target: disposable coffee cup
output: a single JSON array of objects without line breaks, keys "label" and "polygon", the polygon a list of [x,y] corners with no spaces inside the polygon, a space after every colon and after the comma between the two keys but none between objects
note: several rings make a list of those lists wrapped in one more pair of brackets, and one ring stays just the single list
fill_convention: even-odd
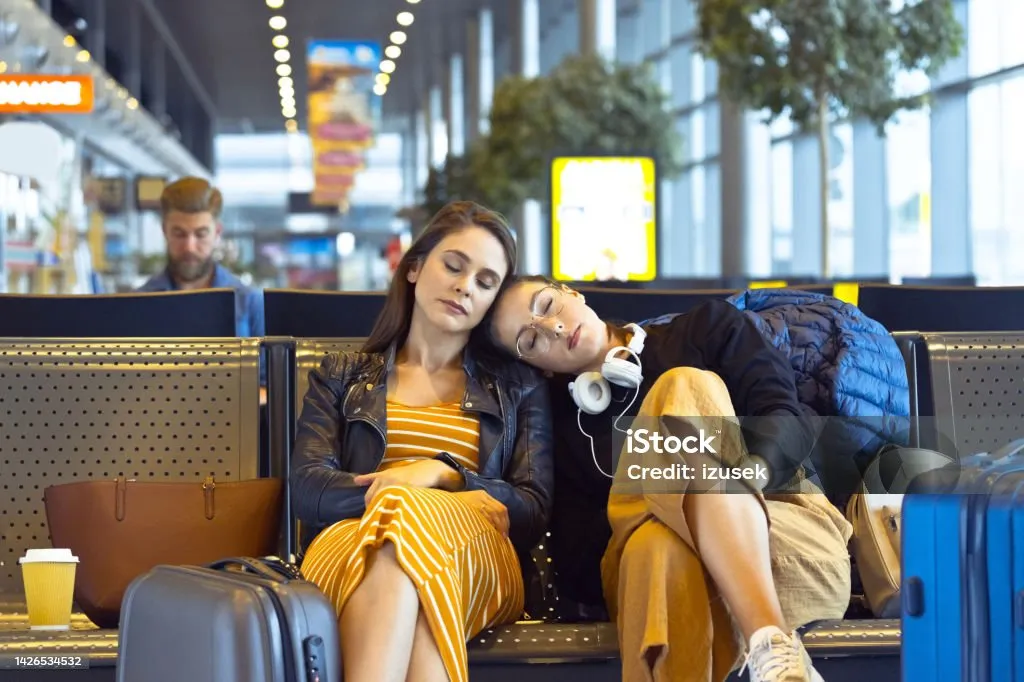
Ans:
[{"label": "disposable coffee cup", "polygon": [[70,625],[76,570],[79,559],[68,549],[29,549],[19,561],[21,565],[29,619],[30,628],[34,630],[68,630]]}]

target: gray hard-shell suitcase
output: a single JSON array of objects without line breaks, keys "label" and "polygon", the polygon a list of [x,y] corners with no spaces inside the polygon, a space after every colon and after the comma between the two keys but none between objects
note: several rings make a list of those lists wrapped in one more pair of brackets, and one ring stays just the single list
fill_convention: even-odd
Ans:
[{"label": "gray hard-shell suitcase", "polygon": [[121,609],[117,682],[340,682],[340,650],[336,611],[325,596],[314,584],[301,579],[296,569],[276,559],[231,558],[204,567],[160,565],[134,580],[126,590]]}]

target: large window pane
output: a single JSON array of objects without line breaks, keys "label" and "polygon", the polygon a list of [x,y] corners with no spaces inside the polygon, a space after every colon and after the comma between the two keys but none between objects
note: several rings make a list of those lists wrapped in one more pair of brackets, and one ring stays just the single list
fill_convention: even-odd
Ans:
[{"label": "large window pane", "polygon": [[616,30],[616,50],[618,60],[627,63],[634,63],[639,62],[647,51],[640,29],[638,15],[634,13],[618,15]]},{"label": "large window pane", "polygon": [[690,61],[691,51],[687,45],[680,45],[672,49],[670,58],[672,78],[672,103],[674,107],[684,107],[691,104],[691,66]]},{"label": "large window pane", "polygon": [[1003,6],[1000,25],[1002,30],[1001,41],[1001,61],[1004,68],[1024,63],[1024,40],[1022,40],[1021,31],[1024,26],[1024,3],[1020,0],[1003,0]]},{"label": "large window pane", "polygon": [[890,231],[890,275],[897,283],[904,277],[923,277],[931,274],[931,171],[930,116],[927,111],[902,112],[888,127],[886,145],[889,219]]},{"label": "large window pane", "polygon": [[[795,126],[789,116],[783,114],[772,121],[770,125],[770,131],[773,138],[783,137],[791,134],[795,132]],[[769,113],[764,109],[766,118]]]},{"label": "large window pane", "polygon": [[705,152],[706,158],[715,157],[720,154],[721,148],[721,113],[720,104],[714,100],[704,106],[703,109],[706,113],[705,124]]},{"label": "large window pane", "polygon": [[771,182],[772,190],[772,273],[777,274],[785,274],[790,272],[790,266],[793,256],[793,146],[791,140],[774,144],[771,152],[772,174]]},{"label": "large window pane", "polygon": [[667,36],[663,22],[661,0],[642,0],[640,7],[642,30],[643,37],[642,42],[643,47],[642,52],[643,56],[658,52],[666,47],[668,43],[664,40]]},{"label": "large window pane", "polygon": [[1024,119],[1024,76],[974,89],[968,97],[970,138],[970,199],[974,270],[980,283],[992,285],[1024,284],[1024,263],[1019,255],[1024,249],[1024,223],[1020,220],[1024,210],[1024,200],[1021,189],[1024,185],[1024,159],[1020,152],[1024,145],[1024,136],[1019,123]]},{"label": "large window pane", "polygon": [[1005,245],[999,242],[1003,232],[1001,204],[1002,189],[1001,156],[1000,148],[1002,139],[999,84],[994,84],[973,90],[968,97],[968,107],[970,138],[970,161],[969,168],[971,197],[970,204],[973,247],[974,269],[979,280],[988,283],[997,283],[1005,279],[1000,254]]},{"label": "large window pane", "polygon": [[854,214],[854,179],[853,134],[852,125],[845,123],[833,126],[830,150],[830,163],[828,209],[830,242],[829,247],[829,257],[832,277],[852,277],[854,266],[853,230]]},{"label": "large window pane", "polygon": [[671,221],[663,232],[662,251],[660,258],[664,268],[664,277],[683,277],[692,273],[689,238],[692,232],[693,195],[690,173],[683,173],[672,182]]},{"label": "large window pane", "polygon": [[703,107],[695,110],[689,115],[690,125],[689,138],[687,147],[689,151],[689,159],[696,161],[702,160],[707,156],[706,143],[706,120],[707,112]]},{"label": "large window pane", "polygon": [[1014,283],[1021,283],[1024,278],[1024,238],[1024,128],[1021,124],[1024,119],[1024,77],[1019,77],[1005,82],[1002,87],[1003,144],[1002,148],[1004,177],[1003,206],[1004,224],[1008,232],[1009,249],[1002,254],[1007,261],[1007,270]]},{"label": "large window pane", "polygon": [[721,206],[722,186],[721,169],[719,163],[708,163],[706,166],[705,193],[706,211],[704,239],[699,254],[703,260],[697,273],[708,276],[719,276],[721,272]]},{"label": "large window pane", "polygon": [[707,97],[706,82],[706,78],[707,72],[704,58],[698,52],[693,52],[691,56],[691,83],[692,87],[691,96],[691,101],[695,103],[701,102]]},{"label": "large window pane", "polygon": [[[968,29],[967,33],[969,70],[970,75],[975,76],[990,73],[1000,68],[1000,28],[1003,0],[970,0],[968,7]],[[1010,0],[1015,3],[1021,0]]]},{"label": "large window pane", "polygon": [[694,31],[696,27],[696,22],[695,7],[693,3],[674,0],[670,2],[671,24],[671,32],[673,37],[682,36]]}]

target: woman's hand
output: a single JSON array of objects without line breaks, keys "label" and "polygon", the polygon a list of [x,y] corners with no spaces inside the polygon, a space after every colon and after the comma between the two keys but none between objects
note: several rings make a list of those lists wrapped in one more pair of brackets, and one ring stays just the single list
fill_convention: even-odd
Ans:
[{"label": "woman's hand", "polygon": [[354,483],[359,486],[370,485],[365,497],[366,506],[370,506],[378,491],[389,485],[398,485],[410,487],[438,488],[451,490],[462,481],[459,473],[444,463],[433,459],[429,459],[372,473],[359,475],[354,477]]},{"label": "woman's hand", "polygon": [[507,508],[500,502],[491,497],[487,492],[480,490],[453,493],[464,501],[467,505],[485,516],[490,523],[500,532],[507,537],[509,533],[510,525]]}]

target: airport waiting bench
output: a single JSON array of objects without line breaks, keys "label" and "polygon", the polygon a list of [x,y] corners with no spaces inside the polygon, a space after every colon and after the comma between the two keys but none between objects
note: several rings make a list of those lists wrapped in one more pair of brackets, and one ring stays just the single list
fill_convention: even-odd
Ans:
[{"label": "airport waiting bench", "polygon": [[[92,476],[127,475],[200,480],[209,465],[219,477],[253,478],[258,470],[256,435],[258,342],[238,339],[160,342],[91,341],[0,340],[0,475],[3,481],[3,553],[0,575],[0,662],[10,662],[12,654],[83,656],[90,670],[26,673],[0,664],[0,680],[113,680],[117,656],[117,630],[99,630],[78,613],[69,632],[41,633],[28,631],[16,560],[27,547],[47,545],[42,490],[48,485]],[[905,351],[912,386],[916,386],[914,407],[954,434],[953,445],[960,453],[994,448],[1021,434],[1024,333],[894,334]],[[542,617],[537,621],[503,626],[480,634],[469,645],[472,680],[570,679],[618,680],[620,668],[616,632],[611,623],[568,623]],[[829,682],[858,679],[899,680],[899,620],[847,620],[814,624],[804,629],[805,644]],[[220,420],[210,431],[223,436],[221,454],[231,448],[232,456],[188,462],[169,450],[149,453],[96,452],[113,435],[161,435],[164,443],[189,425],[184,421],[159,422],[146,413],[136,421],[113,422],[102,430],[86,419],[101,409],[114,409],[129,417],[161,400],[181,405],[184,410],[216,410]],[[291,421],[300,405],[308,372],[328,352],[357,346],[359,339],[270,341],[272,407],[288,409]],[[58,458],[36,443],[44,436],[67,443],[64,468],[53,468]],[[278,444],[287,444],[291,429],[278,425]],[[541,548],[535,554],[545,575],[549,569]],[[273,474],[288,475],[279,462]]]},{"label": "airport waiting bench", "polygon": [[[50,546],[42,491],[50,485],[122,475],[141,480],[201,481],[208,474],[225,481],[253,479],[259,474],[259,339],[166,339],[154,340],[96,339],[92,340],[0,338],[0,586],[0,680],[112,680],[117,654],[117,630],[99,630],[82,615],[77,613],[70,632],[42,633],[28,631],[18,559],[28,548]],[[33,672],[13,669],[14,655],[82,656],[90,663],[91,671]]]},{"label": "airport waiting bench", "polygon": [[[527,674],[530,681],[561,680],[613,681],[621,679],[617,633],[614,624],[602,622],[565,622],[559,617],[551,561],[545,549],[545,544],[558,541],[549,533],[531,555],[541,579],[541,590],[532,600],[534,620],[495,628],[482,633],[469,643],[470,679],[492,682],[521,679]],[[804,642],[826,679],[832,681],[861,679],[868,674],[878,681],[899,679],[899,621],[876,619],[820,622],[804,629]],[[326,355],[333,352],[357,350],[363,344],[363,338],[337,338],[333,339],[301,339],[269,341],[267,352],[272,393],[280,402],[271,402],[272,422],[282,421],[277,415],[287,415],[292,426],[299,414],[308,385],[308,373],[319,366]],[[291,528],[293,553],[299,553],[313,536],[296,523]],[[287,452],[271,454],[272,461],[290,461],[291,439],[272,442],[272,447],[285,447]],[[285,381],[288,390],[278,390]]]}]

